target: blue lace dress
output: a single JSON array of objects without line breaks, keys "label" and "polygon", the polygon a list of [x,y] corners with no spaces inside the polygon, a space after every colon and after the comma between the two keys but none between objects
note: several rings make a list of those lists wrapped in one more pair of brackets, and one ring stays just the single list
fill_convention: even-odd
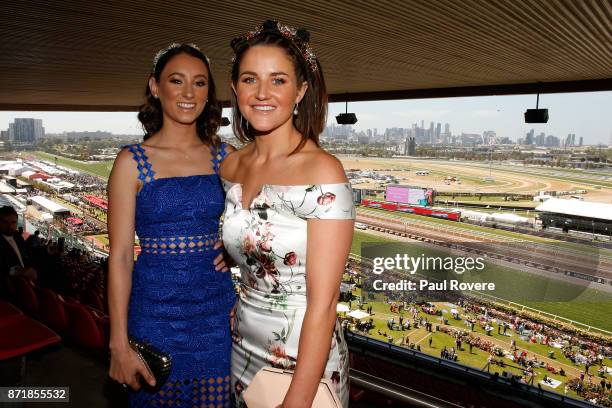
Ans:
[{"label": "blue lace dress", "polygon": [[131,151],[139,169],[139,179],[144,183],[136,199],[135,227],[141,246],[141,252],[134,266],[128,316],[128,331],[130,336],[148,342],[172,356],[172,370],[169,378],[160,391],[154,394],[143,391],[129,393],[132,407],[231,407],[230,394],[231,341],[229,327],[229,313],[236,299],[229,273],[216,272],[212,261],[220,252],[212,248],[219,238],[219,220],[224,208],[224,192],[217,173],[219,165],[225,155],[225,145],[213,152],[213,174],[179,177],[157,178],[144,149],[139,143],[126,147]]}]

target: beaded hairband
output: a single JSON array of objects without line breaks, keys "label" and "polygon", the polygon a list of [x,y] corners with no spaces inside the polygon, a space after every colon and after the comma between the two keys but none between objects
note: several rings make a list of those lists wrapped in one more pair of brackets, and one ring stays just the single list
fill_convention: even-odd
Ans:
[{"label": "beaded hairband", "polygon": [[172,50],[180,47],[185,45],[196,50],[202,54],[210,66],[210,59],[205,55],[203,53],[197,45],[193,43],[183,44],[174,42],[167,47],[157,52],[153,60],[153,72],[154,72],[160,59],[167,53]]},{"label": "beaded hairband", "polygon": [[235,63],[238,51],[250,40],[263,33],[273,33],[281,36],[292,42],[300,51],[303,57],[308,64],[311,72],[317,71],[318,67],[315,53],[309,44],[310,34],[305,28],[294,28],[289,26],[283,25],[276,21],[272,20],[267,20],[261,25],[257,26],[254,31],[250,31],[243,35],[234,38],[231,42],[231,46],[234,52],[231,63]]}]

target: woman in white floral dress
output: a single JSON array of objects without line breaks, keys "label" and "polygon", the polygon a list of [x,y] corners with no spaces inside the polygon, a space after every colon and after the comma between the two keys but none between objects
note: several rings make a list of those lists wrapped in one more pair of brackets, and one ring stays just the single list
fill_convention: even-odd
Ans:
[{"label": "woman in white floral dress", "polygon": [[226,249],[241,268],[240,296],[233,321],[232,384],[237,406],[244,406],[241,395],[261,367],[270,366],[295,370],[291,385],[282,403],[283,408],[310,407],[322,376],[332,379],[343,405],[348,407],[348,350],[335,314],[339,287],[352,238],[355,214],[352,191],[339,161],[318,147],[318,136],[324,126],[327,107],[327,98],[321,68],[308,41],[308,32],[268,22],[232,42],[235,55],[232,70],[234,114],[234,132],[248,145],[226,157],[220,172],[227,195],[222,236]]}]

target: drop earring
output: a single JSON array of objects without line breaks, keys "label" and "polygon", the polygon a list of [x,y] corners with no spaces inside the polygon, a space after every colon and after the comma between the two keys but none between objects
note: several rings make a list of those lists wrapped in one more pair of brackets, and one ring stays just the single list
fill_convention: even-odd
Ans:
[{"label": "drop earring", "polygon": [[293,111],[293,115],[296,116],[298,115],[298,103],[296,103]]}]

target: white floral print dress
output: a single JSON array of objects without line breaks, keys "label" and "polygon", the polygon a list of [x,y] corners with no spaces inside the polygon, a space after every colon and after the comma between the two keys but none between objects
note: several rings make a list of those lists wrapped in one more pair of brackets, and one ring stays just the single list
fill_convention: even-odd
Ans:
[{"label": "white floral print dress", "polygon": [[[222,180],[226,194],[226,201],[223,226],[223,239],[226,250],[239,265],[241,273],[240,292],[233,332],[232,365],[232,387],[237,407],[245,406],[241,396],[257,372],[264,366],[270,366],[294,370],[297,359],[299,338],[306,307],[306,279],[307,219],[355,219],[352,190],[349,183],[291,186],[265,185],[247,209],[242,208],[242,185]],[[340,326],[337,322],[334,332],[329,340],[331,348],[324,375],[334,382],[339,397],[344,407],[348,407],[348,350]]]}]

